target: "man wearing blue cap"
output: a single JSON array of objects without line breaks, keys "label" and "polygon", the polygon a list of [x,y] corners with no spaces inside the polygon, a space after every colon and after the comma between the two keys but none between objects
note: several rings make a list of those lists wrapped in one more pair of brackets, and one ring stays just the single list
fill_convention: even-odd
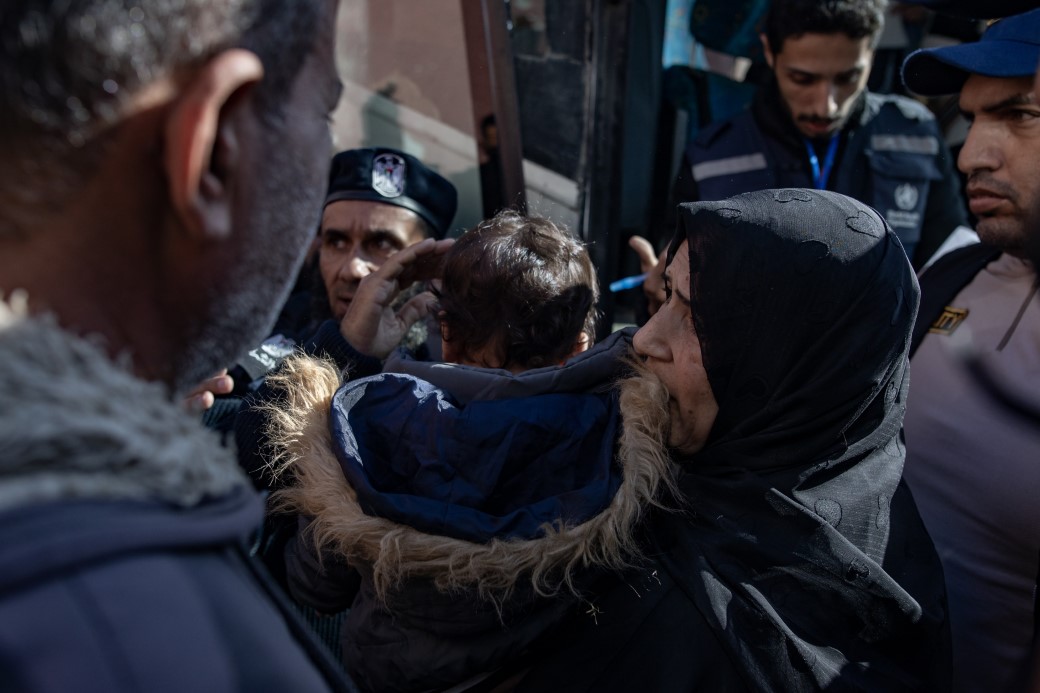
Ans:
[{"label": "man wearing blue cap", "polygon": [[1032,647],[1037,620],[1035,594],[1040,553],[1040,468],[1037,464],[1040,432],[993,403],[966,371],[954,345],[969,343],[995,377],[1011,391],[1030,397],[1040,390],[1040,309],[1037,299],[1037,274],[1027,255],[1033,238],[1040,230],[1040,112],[1033,87],[1040,54],[1040,9],[995,22],[977,43],[918,51],[907,58],[903,76],[909,89],[927,96],[960,92],[959,106],[972,125],[957,164],[967,178],[967,194],[982,242],[944,255],[921,278],[922,297],[912,352],[912,384],[904,426],[907,451],[905,474],[942,560],[947,583],[954,656],[954,691],[1005,690],[1024,672]]}]

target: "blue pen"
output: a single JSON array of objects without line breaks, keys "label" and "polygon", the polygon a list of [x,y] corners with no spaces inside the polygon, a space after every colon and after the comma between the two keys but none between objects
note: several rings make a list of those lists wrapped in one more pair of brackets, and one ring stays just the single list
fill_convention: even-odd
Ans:
[{"label": "blue pen", "polygon": [[634,288],[640,286],[647,277],[648,273],[642,273],[642,274],[625,277],[610,283],[609,288],[609,292],[617,292]]}]

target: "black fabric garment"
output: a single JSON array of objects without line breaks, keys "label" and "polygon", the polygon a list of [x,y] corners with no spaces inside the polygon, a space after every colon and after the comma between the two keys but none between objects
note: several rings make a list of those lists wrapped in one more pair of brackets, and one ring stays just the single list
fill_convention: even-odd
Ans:
[{"label": "black fabric garment", "polygon": [[[622,693],[645,691],[656,693],[686,693],[697,691],[708,693],[741,693],[751,690],[743,681],[737,663],[692,600],[677,582],[678,576],[661,565],[657,557],[651,556],[641,566],[622,575],[608,574],[589,586],[585,593],[590,601],[578,605],[562,623],[557,625],[526,661],[519,662],[508,670],[522,675],[516,693],[540,693],[547,691]],[[654,551],[667,552],[666,538],[659,535],[654,543]]]},{"label": "black fabric garment", "polygon": [[619,691],[941,691],[949,688],[950,655],[942,567],[901,476],[904,450],[899,438],[907,385],[906,351],[919,297],[916,280],[894,234],[872,209],[835,193],[775,189],[680,207],[681,229],[671,251],[690,239],[692,309],[705,367],[720,410],[708,442],[698,454],[680,460],[681,509],[652,511],[645,526],[644,559],[629,572],[605,576],[538,649],[518,690]]},{"label": "black fabric garment", "polygon": [[948,686],[949,656],[942,572],[935,552],[901,477],[904,449],[899,439],[908,383],[906,355],[919,297],[917,282],[895,236],[875,210],[834,193],[790,189],[750,193],[723,201],[683,205],[680,232],[672,247],[689,240],[692,310],[706,371],[720,410],[705,448],[686,461],[680,485],[696,514],[692,518],[669,515],[658,525],[673,547],[663,559],[739,662],[748,685],[757,690],[941,690]]}]

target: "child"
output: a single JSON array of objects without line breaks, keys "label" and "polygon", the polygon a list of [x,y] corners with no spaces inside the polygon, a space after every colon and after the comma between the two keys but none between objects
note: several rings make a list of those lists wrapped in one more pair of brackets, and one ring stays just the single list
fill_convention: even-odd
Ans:
[{"label": "child", "polygon": [[507,210],[463,235],[446,255],[440,299],[440,317],[444,359],[455,363],[505,369],[516,373],[548,365],[562,365],[567,358],[587,349],[594,339],[598,287],[595,270],[584,246],[548,219],[522,216]]},{"label": "child", "polygon": [[650,501],[665,472],[649,463],[634,471],[614,460],[621,426],[614,383],[622,373],[631,335],[618,332],[590,351],[598,292],[594,269],[583,246],[550,221],[506,212],[464,234],[446,256],[439,296],[444,355],[451,363],[420,362],[399,354],[387,362],[383,374],[350,382],[338,390],[338,374],[311,361],[291,362],[284,377],[286,404],[274,419],[284,468],[292,474],[293,484],[276,495],[277,507],[311,519],[286,553],[289,590],[298,601],[329,612],[350,607],[341,637],[342,655],[352,676],[364,689],[406,691],[444,688],[498,672],[502,674],[571,608],[587,608],[577,595],[593,567],[620,568],[635,554],[632,530],[640,508]]}]

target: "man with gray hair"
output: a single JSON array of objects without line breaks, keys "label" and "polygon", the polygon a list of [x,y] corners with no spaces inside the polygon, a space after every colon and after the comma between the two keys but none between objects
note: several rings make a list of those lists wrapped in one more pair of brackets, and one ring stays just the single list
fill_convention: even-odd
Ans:
[{"label": "man with gray hair", "polygon": [[5,689],[24,691],[324,691],[344,686],[340,677],[286,609],[243,549],[243,540],[260,522],[262,507],[233,458],[175,400],[266,334],[294,276],[319,215],[321,185],[331,147],[326,119],[341,95],[333,60],[336,0],[83,0],[69,4],[41,0],[6,0],[0,7],[0,322],[0,681]]}]

